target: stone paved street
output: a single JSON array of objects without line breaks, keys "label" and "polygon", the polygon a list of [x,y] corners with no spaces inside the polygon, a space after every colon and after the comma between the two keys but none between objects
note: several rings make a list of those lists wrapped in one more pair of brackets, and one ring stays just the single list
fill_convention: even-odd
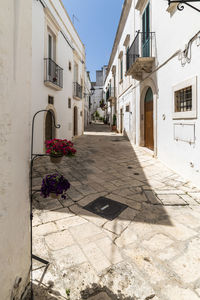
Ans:
[{"label": "stone paved street", "polygon": [[[52,263],[44,277],[41,289],[47,289],[47,293],[41,297],[37,296],[36,299],[64,299],[77,300],[81,299],[100,300],[118,299],[131,300],[200,300],[200,189],[196,188],[169,169],[143,149],[137,147],[133,148],[127,139],[119,134],[111,133],[107,125],[91,125],[85,135],[75,140],[75,146],[77,150],[76,157],[66,158],[58,165],[53,165],[48,158],[40,158],[35,162],[34,183],[35,190],[40,188],[41,178],[45,175],[57,169],[70,181],[71,187],[66,200],[44,199],[37,193],[34,200],[34,217],[33,221],[34,253]],[[100,196],[104,196],[128,206],[117,218],[111,221],[87,211],[83,207]],[[34,284],[37,285],[43,270],[38,263],[34,261]],[[70,299],[66,294],[66,289],[70,289]]]}]

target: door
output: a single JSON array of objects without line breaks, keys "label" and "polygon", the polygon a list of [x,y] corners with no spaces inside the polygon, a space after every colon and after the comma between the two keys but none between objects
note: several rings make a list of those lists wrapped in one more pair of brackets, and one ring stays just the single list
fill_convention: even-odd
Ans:
[{"label": "door", "polygon": [[120,133],[123,133],[123,109],[120,109]]},{"label": "door", "polygon": [[46,115],[45,124],[45,140],[50,140],[55,138],[55,130],[53,116],[54,115],[53,111],[48,111]]},{"label": "door", "polygon": [[146,147],[152,150],[154,150],[154,136],[153,117],[153,94],[151,88],[148,88],[145,98],[144,105],[144,116],[145,114],[144,123],[144,129],[145,147]]},{"label": "door", "polygon": [[150,55],[150,11],[149,4],[148,4],[142,16],[142,56],[145,57],[149,57]]},{"label": "door", "polygon": [[78,134],[78,110],[76,106],[74,108],[74,136],[77,136]]}]

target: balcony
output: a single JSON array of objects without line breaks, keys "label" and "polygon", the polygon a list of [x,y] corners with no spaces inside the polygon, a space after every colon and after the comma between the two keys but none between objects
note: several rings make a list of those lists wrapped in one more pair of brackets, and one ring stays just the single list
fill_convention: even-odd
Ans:
[{"label": "balcony", "polygon": [[151,73],[154,65],[155,59],[155,33],[153,32],[138,32],[132,44],[128,50],[127,53],[126,67],[127,69],[126,75],[130,75],[131,76],[135,79],[139,81],[143,79],[143,76],[144,72],[149,73]]},{"label": "balcony", "polygon": [[50,58],[46,58],[44,59],[45,73],[45,77],[44,81],[45,85],[52,88],[57,90],[61,90],[63,87],[63,69],[59,66]]},{"label": "balcony", "polygon": [[76,82],[73,83],[74,87],[74,93],[73,94],[74,98],[82,99],[82,86]]},{"label": "balcony", "polygon": [[106,93],[106,101],[111,101],[113,104],[116,98],[116,89],[112,87],[109,87]]}]

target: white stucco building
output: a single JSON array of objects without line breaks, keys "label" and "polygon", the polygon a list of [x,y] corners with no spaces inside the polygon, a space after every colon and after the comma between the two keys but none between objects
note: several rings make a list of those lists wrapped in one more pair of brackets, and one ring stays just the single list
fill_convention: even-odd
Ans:
[{"label": "white stucco building", "polygon": [[[118,131],[126,133],[132,143],[144,147],[170,167],[200,186],[200,161],[199,157],[200,141],[200,117],[199,113],[200,101],[199,95],[200,65],[200,16],[198,12],[186,6],[184,10],[178,11],[176,3],[168,7],[166,1],[146,0],[125,0],[108,67],[108,71],[104,89],[107,94],[107,99],[112,109],[111,114],[116,110]],[[200,5],[195,2],[196,7]]]},{"label": "white stucco building", "polygon": [[93,115],[97,110],[101,118],[103,118],[105,114],[104,109],[103,111],[100,107],[101,102],[104,98],[103,88],[104,86],[104,82],[106,77],[107,65],[103,66],[101,70],[97,70],[96,73],[96,82],[92,82],[92,85],[94,89],[94,93],[91,97],[91,105],[90,114]]},{"label": "white stucco building", "polygon": [[86,128],[90,121],[91,121],[90,116],[91,98],[91,87],[90,72],[88,71],[86,72],[85,73],[85,92],[84,96],[85,94],[84,111],[84,128]]},{"label": "white stucco building", "polygon": [[0,296],[1,300],[13,299],[18,300],[22,298],[30,282],[31,256],[30,211],[30,197],[29,193],[30,183],[31,122],[34,114],[40,110],[51,110],[55,117],[56,122],[62,126],[59,130],[55,130],[52,125],[53,121],[50,113],[43,112],[37,115],[35,124],[34,153],[44,153],[44,140],[55,137],[70,139],[75,136],[81,135],[84,128],[84,96],[85,68],[85,48],[78,35],[63,5],[60,0],[34,0],[30,1],[24,0],[11,1],[1,0],[0,19],[1,32],[0,37],[0,100],[1,104],[0,117],[0,178],[0,226],[1,230],[0,237],[0,283],[1,287]]},{"label": "white stucco building", "polygon": [[32,15],[33,27],[32,44],[33,48],[32,71],[32,115],[38,111],[44,109],[51,110],[57,123],[61,125],[60,129],[53,128],[53,121],[50,113],[43,113],[38,115],[36,123],[36,136],[34,152],[40,153],[44,151],[44,141],[55,137],[62,138],[72,139],[72,137],[82,135],[84,127],[84,98],[85,68],[85,48],[78,35],[61,1],[59,0],[42,0],[40,1],[32,0],[33,6]]},{"label": "white stucco building", "polygon": [[31,64],[32,66],[31,55],[32,21],[31,15],[32,11],[32,2],[25,0],[11,1],[1,0],[0,19],[0,26],[1,30],[0,39],[0,101],[1,105],[0,114],[0,246],[0,299],[3,300],[13,299],[20,300],[26,288],[29,283],[31,259],[30,250],[30,212],[29,189],[29,171],[30,149],[30,116],[31,94]]}]

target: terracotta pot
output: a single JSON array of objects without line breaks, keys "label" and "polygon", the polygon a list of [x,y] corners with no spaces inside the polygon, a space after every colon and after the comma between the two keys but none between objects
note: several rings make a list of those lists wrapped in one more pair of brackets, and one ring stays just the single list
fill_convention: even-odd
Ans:
[{"label": "terracotta pot", "polygon": [[56,164],[61,162],[63,156],[61,155],[62,156],[54,155],[50,155],[50,158],[51,162]]},{"label": "terracotta pot", "polygon": [[56,195],[56,193],[50,193],[50,195],[49,196],[54,199],[60,199],[61,195],[59,194],[60,195]]},{"label": "terracotta pot", "polygon": [[117,131],[117,126],[116,125],[112,125],[112,131]]}]

